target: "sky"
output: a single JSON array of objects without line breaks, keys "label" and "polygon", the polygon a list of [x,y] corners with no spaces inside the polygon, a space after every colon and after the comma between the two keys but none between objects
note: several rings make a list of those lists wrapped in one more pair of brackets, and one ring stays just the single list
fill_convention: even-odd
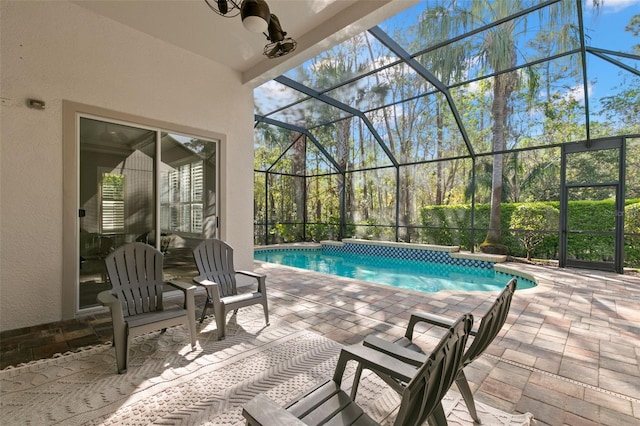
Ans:
[{"label": "sky", "polygon": [[[640,45],[640,36],[635,36],[624,29],[634,15],[640,15],[640,0],[600,0],[601,5],[596,14],[590,0],[583,0],[584,10],[584,23],[587,30],[587,45],[592,47],[631,53],[633,45]],[[620,84],[619,68],[607,63],[601,59],[589,57],[589,84],[588,88],[590,97],[595,100],[612,93],[616,85]],[[282,86],[273,82],[269,82],[256,90],[256,104],[258,113],[268,112],[274,105],[274,101],[279,106],[284,105],[291,101],[289,89],[282,92]],[[418,16],[424,8],[424,1],[419,4],[380,24],[381,28],[393,36],[393,28],[404,28],[417,22]],[[626,58],[613,57],[626,64],[640,69],[640,61]],[[580,90],[568,89],[567,96],[584,97],[584,92],[581,85]],[[310,67],[314,60],[310,60],[301,66]],[[458,0],[462,5],[470,0]],[[287,73],[290,77],[294,78],[295,73]],[[622,73],[632,76],[628,71]],[[430,3],[436,0],[426,0]],[[533,16],[531,20],[537,19]]]},{"label": "sky", "polygon": [[[602,6],[597,14],[593,14],[593,9],[589,7],[584,18],[586,27],[591,38],[587,45],[598,48],[621,51],[627,53],[633,53],[633,45],[640,45],[640,36],[635,36],[625,29],[634,15],[640,15],[640,0],[603,0]],[[621,84],[621,76],[625,76],[639,80],[638,76],[632,77],[631,73],[615,68],[600,59],[588,59],[590,84],[588,88],[591,99],[596,102],[600,98],[614,93],[616,87]],[[640,68],[640,60],[634,60],[617,57],[612,57],[628,65]]]},{"label": "sky", "polygon": [[604,8],[612,12],[617,12],[625,8],[629,7],[638,6],[640,2],[640,0],[602,0]]},{"label": "sky", "polygon": [[[631,18],[635,15],[640,14],[640,0],[600,0],[604,2],[601,9],[597,16],[587,14],[585,17],[585,25],[589,28],[595,29],[591,34],[593,42],[592,45],[597,47],[599,44],[619,46],[620,50],[629,51],[632,45],[636,44],[640,44],[640,36],[633,36],[629,31],[625,31],[625,27],[629,24]],[[588,12],[593,10],[593,8],[588,8]]]}]

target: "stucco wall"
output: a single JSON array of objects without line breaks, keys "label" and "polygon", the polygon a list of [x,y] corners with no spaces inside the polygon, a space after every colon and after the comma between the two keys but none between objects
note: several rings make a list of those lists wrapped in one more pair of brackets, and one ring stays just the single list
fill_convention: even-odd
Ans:
[{"label": "stucco wall", "polygon": [[[62,177],[62,100],[69,100],[122,112],[211,131],[226,135],[222,161],[226,175],[221,178],[223,237],[232,242],[236,250],[237,267],[252,269],[253,105],[252,88],[241,85],[239,75],[225,67],[141,33],[67,2],[4,1],[0,2],[0,95],[2,99],[0,122],[0,331],[61,320],[62,289]],[[26,98],[36,98],[47,102],[45,111],[26,108]]]}]

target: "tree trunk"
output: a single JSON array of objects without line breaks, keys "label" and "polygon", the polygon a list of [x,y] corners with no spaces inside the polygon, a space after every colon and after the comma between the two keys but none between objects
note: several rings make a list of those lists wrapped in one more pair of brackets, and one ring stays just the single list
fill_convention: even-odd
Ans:
[{"label": "tree trunk", "polygon": [[493,88],[494,98],[492,107],[493,129],[493,160],[491,202],[489,225],[489,230],[485,240],[480,247],[483,252],[495,254],[507,254],[508,248],[502,244],[501,233],[501,212],[503,176],[503,156],[502,152],[506,147],[506,132],[508,109],[508,98],[514,89],[516,84],[512,73],[496,75]]},{"label": "tree trunk", "polygon": [[[441,102],[436,101],[436,123],[437,129],[436,152],[436,159],[440,159],[442,146],[444,136],[443,133],[443,127],[444,127],[442,114],[441,110],[442,106]],[[438,161],[436,164],[436,194],[435,205],[443,205],[443,187],[442,166],[442,162]]]},{"label": "tree trunk", "polygon": [[[349,149],[350,127],[351,119],[346,119],[336,123],[337,135],[337,156],[336,160],[346,173],[349,168]],[[354,219],[352,188],[347,182],[346,174],[339,177],[339,185],[340,191],[345,191],[340,193],[340,201],[344,200],[344,210],[347,216],[342,218],[342,227],[343,231],[346,230],[347,223],[353,223]],[[343,235],[343,237],[350,237],[350,235]]]},{"label": "tree trunk", "polygon": [[[292,162],[293,172],[295,176],[294,184],[296,213],[296,219],[302,221],[304,218],[305,203],[304,198],[305,187],[303,178],[305,175],[305,165],[306,161],[304,137],[300,137],[294,145],[293,150]],[[301,135],[293,132],[292,137],[297,138]]]},{"label": "tree trunk", "polygon": [[305,218],[306,205],[305,188],[305,166],[306,162],[305,143],[304,137],[300,137],[300,134],[293,132],[292,134],[292,138],[297,139],[293,147],[293,156],[292,160],[293,164],[293,174],[295,175],[293,185],[294,191],[295,215],[295,221],[301,225],[296,234],[298,239],[302,242],[304,234],[303,230]]}]

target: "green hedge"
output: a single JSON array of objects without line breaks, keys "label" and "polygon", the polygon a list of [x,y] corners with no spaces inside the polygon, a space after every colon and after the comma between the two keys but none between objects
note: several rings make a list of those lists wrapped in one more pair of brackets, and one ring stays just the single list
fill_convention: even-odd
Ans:
[{"label": "green hedge", "polygon": [[636,268],[640,268],[640,202],[636,203],[628,203],[625,208],[625,233],[631,233],[638,235],[627,235],[625,238],[625,265]]},{"label": "green hedge", "polygon": [[[451,206],[428,206],[421,209],[421,223],[424,228],[420,232],[420,239],[426,243],[444,245],[457,245],[468,251],[471,238],[471,206],[466,204]],[[611,199],[604,201],[575,201],[567,203],[570,210],[570,229],[593,230],[602,229],[604,223],[607,229],[612,229],[615,224],[615,214],[614,203]],[[610,250],[611,246],[610,237],[589,235],[582,237],[572,237],[570,248],[573,253],[579,253],[582,259],[601,260],[611,255]],[[510,229],[511,215],[518,206],[530,203],[502,203],[501,226],[503,230],[503,243],[509,248],[511,256],[526,257],[526,252],[518,238],[517,234]],[[544,259],[558,259],[559,229],[552,229],[533,253],[533,257]],[[475,224],[476,232],[475,238],[477,246],[483,241],[489,224],[490,204],[476,204]],[[640,267],[640,237],[625,236],[625,266]],[[640,198],[626,201],[627,213],[631,208],[633,213],[627,215],[634,222],[640,219],[640,214],[636,214],[640,209],[636,204],[640,203]],[[543,204],[559,209],[559,202],[544,202]],[[631,225],[627,219],[626,228],[632,229],[640,224]]]}]

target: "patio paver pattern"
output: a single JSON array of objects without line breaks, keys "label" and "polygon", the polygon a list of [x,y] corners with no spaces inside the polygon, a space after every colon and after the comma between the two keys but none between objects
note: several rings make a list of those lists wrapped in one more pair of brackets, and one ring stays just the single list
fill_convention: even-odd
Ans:
[{"label": "patio paver pattern", "polygon": [[[508,412],[533,412],[539,425],[640,425],[640,277],[574,269],[562,269],[513,263],[508,265],[536,276],[540,285],[536,289],[516,290],[507,322],[494,342],[480,358],[464,370],[477,400]],[[367,334],[373,333],[389,340],[403,335],[411,311],[418,310],[454,317],[471,311],[478,321],[495,298],[497,292],[456,292],[446,291],[430,294],[400,289],[269,264],[256,263],[256,271],[267,274],[270,314],[344,344],[360,343]],[[1,333],[0,338],[2,367],[46,355],[52,351],[62,352],[82,346],[106,341],[111,338],[110,319],[106,313],[79,320]],[[417,342],[427,350],[437,342],[442,330],[422,325],[417,328]],[[196,303],[201,307],[204,300],[201,293]]]}]

